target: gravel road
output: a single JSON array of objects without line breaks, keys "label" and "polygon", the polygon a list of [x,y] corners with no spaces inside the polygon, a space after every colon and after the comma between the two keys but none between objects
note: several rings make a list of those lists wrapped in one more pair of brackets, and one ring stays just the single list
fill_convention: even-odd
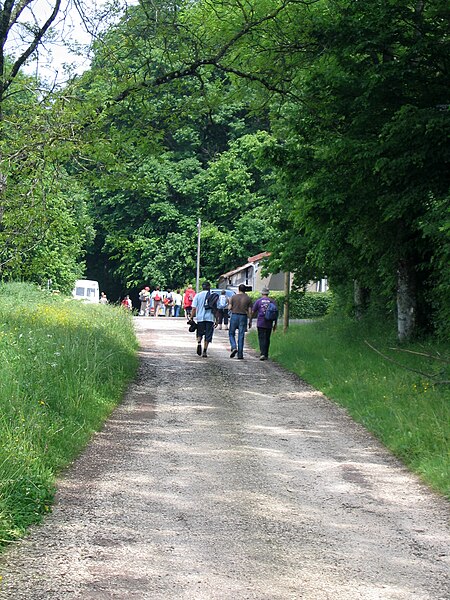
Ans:
[{"label": "gravel road", "polygon": [[122,404],[60,481],[55,507],[42,525],[33,528],[29,536],[0,556],[0,600],[102,600],[106,599],[265,600],[441,600],[449,598],[449,506],[412,476],[363,429],[324,396],[270,361],[261,363],[254,352],[247,351],[244,361],[229,358],[226,331],[217,331],[207,359],[196,356],[194,339],[183,319],[139,318],[134,320],[141,344],[139,375]]}]

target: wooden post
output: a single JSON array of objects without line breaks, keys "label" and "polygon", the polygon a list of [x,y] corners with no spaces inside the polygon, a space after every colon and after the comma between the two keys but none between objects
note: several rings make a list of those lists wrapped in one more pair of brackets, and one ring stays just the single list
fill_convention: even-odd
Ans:
[{"label": "wooden post", "polygon": [[286,271],[284,281],[284,290],[285,298],[284,305],[283,328],[283,332],[286,333],[288,329],[289,325],[289,306],[290,284],[290,273]]}]

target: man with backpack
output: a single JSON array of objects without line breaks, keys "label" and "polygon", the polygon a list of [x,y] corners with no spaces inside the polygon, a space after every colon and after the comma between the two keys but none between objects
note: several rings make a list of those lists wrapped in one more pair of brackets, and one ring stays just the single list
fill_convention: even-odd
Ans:
[{"label": "man with backpack", "polygon": [[222,327],[222,322],[225,327],[225,330],[228,330],[228,322],[229,318],[228,305],[228,298],[225,290],[222,290],[217,302],[217,315],[218,327],[221,331]]},{"label": "man with backpack", "polygon": [[163,295],[161,291],[159,286],[156,286],[155,290],[151,293],[151,300],[153,304],[153,314],[155,317],[159,316],[160,309],[163,297]]},{"label": "man with backpack", "polygon": [[173,303],[173,293],[170,287],[165,295],[163,293],[163,303],[165,310],[165,315],[166,317],[170,317],[172,313]]},{"label": "man with backpack", "polygon": [[[197,355],[207,359],[207,349],[212,340],[213,336],[215,320],[215,314],[217,303],[218,293],[211,293],[210,288],[210,282],[204,282],[202,286],[202,291],[195,295],[192,304],[192,319],[197,317]],[[204,338],[203,352],[202,349],[202,340]]]},{"label": "man with backpack", "polygon": [[257,317],[257,324],[258,338],[260,350],[260,361],[268,360],[271,333],[277,329],[278,309],[276,302],[268,296],[270,292],[266,286],[261,290],[261,297],[257,299],[253,306],[252,317]]}]

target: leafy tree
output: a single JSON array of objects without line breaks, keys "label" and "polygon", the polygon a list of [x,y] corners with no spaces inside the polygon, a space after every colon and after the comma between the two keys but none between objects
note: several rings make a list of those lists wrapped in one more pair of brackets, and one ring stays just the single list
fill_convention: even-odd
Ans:
[{"label": "leafy tree", "polygon": [[279,246],[274,248],[274,260],[293,262],[297,251],[300,265],[296,268],[301,282],[311,274],[311,266],[321,273],[327,273],[332,282],[352,284],[354,280],[378,297],[384,297],[387,306],[393,309],[395,296],[399,337],[403,339],[412,335],[419,323],[425,324],[430,309],[429,296],[430,276],[439,279],[437,257],[447,253],[448,240],[442,234],[436,248],[423,233],[423,224],[435,218],[433,212],[448,196],[448,151],[446,146],[449,124],[446,102],[448,83],[448,43],[444,25],[449,6],[441,1],[413,4],[405,0],[393,3],[320,2],[310,11],[301,10],[296,21],[301,27],[285,29],[286,47],[294,48],[299,38],[303,43],[291,58],[292,78],[298,100],[287,102],[277,116],[276,131],[287,143],[274,148],[267,156],[279,168],[282,185],[282,223],[288,224],[288,229],[280,233]]},{"label": "leafy tree", "polygon": [[[265,245],[272,233],[266,214],[265,173],[256,164],[255,154],[263,142],[256,133],[263,118],[250,116],[247,102],[233,96],[230,84],[223,75],[207,71],[192,77],[175,78],[170,86],[136,84],[130,92],[130,78],[158,81],[158,73],[166,69],[170,70],[185,52],[183,35],[169,41],[173,54],[167,52],[167,27],[173,27],[174,12],[156,15],[152,10],[136,7],[125,20],[107,34],[99,45],[92,69],[73,87],[73,94],[84,98],[85,112],[92,115],[92,142],[88,157],[79,157],[85,166],[95,219],[99,223],[96,243],[91,252],[95,259],[91,269],[120,280],[123,287],[140,285],[143,281],[173,287],[195,278],[197,235],[197,219],[202,218],[202,250],[204,274],[213,279]],[[152,27],[157,29],[153,38],[147,34]]]},{"label": "leafy tree", "polygon": [[[202,217],[202,244],[209,278],[273,240],[272,266],[296,271],[298,284],[327,273],[334,285],[357,290],[357,298],[379,298],[387,308],[397,311],[400,338],[411,336],[418,324],[428,327],[427,316],[433,307],[435,323],[445,314],[445,278],[448,253],[448,153],[446,143],[448,135],[448,4],[442,0],[362,3],[345,0],[200,0],[196,2],[153,0],[130,8],[121,21],[98,39],[92,70],[66,89],[64,98],[70,100],[61,123],[80,122],[84,130],[78,153],[65,162],[71,175],[83,176],[99,226],[94,248],[99,268],[130,286],[146,280],[170,285],[193,277],[197,218]],[[274,132],[278,140],[260,133],[261,129]]]},{"label": "leafy tree", "polygon": [[2,139],[0,145],[2,150],[1,169],[7,185],[3,188],[2,201],[2,216],[0,228],[0,266],[3,278],[12,279],[25,279],[41,283],[51,279],[60,289],[70,289],[73,282],[82,272],[82,249],[90,232],[90,221],[85,208],[85,194],[68,175],[62,162],[67,152],[65,146],[69,138],[67,118],[61,117],[56,123],[53,119],[58,110],[57,104],[36,96],[26,85],[30,78],[19,74],[10,88],[12,95],[3,101]]},{"label": "leafy tree", "polygon": [[61,0],[48,2],[45,7],[39,6],[37,0],[10,1],[0,4],[0,272],[3,278],[25,278],[40,282],[50,277],[61,289],[69,289],[82,268],[79,263],[89,224],[83,206],[83,194],[67,176],[64,164],[69,151],[67,147],[74,141],[74,125],[69,114],[61,111],[62,106],[48,88],[36,78],[24,74],[24,68],[38,56],[40,47],[50,39],[58,39],[52,26],[56,23],[61,10]]}]

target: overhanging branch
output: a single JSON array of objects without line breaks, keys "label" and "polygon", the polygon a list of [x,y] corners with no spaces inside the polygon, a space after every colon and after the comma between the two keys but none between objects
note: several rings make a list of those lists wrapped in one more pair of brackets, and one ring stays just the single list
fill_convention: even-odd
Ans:
[{"label": "overhanging branch", "polygon": [[222,60],[229,52],[240,40],[265,23],[272,21],[278,17],[289,5],[298,4],[310,5],[316,3],[318,0],[305,1],[301,0],[287,0],[269,14],[248,23],[239,31],[234,34],[217,52],[210,56],[203,59],[196,60],[182,68],[176,69],[165,74],[150,81],[143,81],[137,84],[128,87],[119,94],[113,98],[112,102],[121,102],[129,96],[140,91],[169,83],[175,80],[196,75],[197,71],[202,67],[207,66],[212,66],[224,72],[232,73],[239,77],[259,83],[269,90],[280,94],[287,95],[287,91],[271,83],[262,77],[232,68],[223,64]]}]

